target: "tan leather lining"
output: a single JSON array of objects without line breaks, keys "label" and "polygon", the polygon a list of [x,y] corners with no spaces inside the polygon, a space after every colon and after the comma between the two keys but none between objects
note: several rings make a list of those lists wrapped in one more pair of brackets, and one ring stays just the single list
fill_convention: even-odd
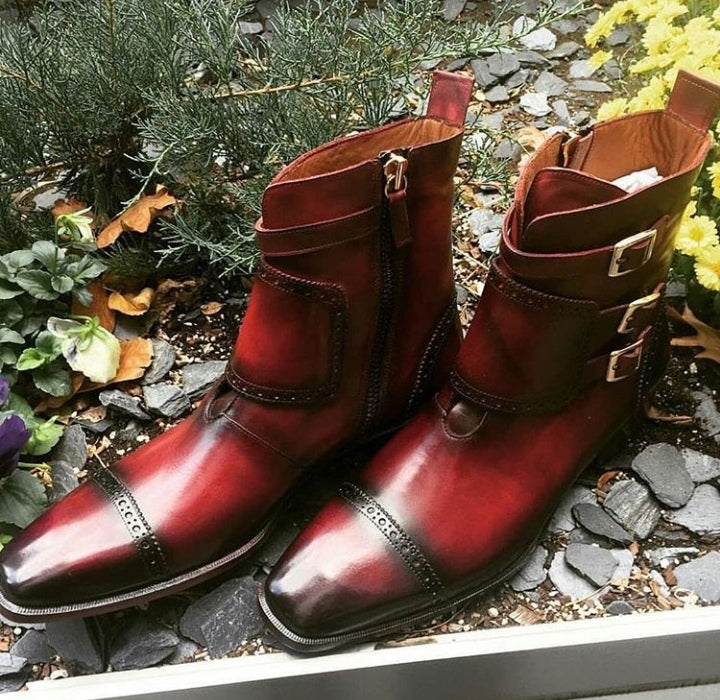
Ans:
[{"label": "tan leather lining", "polygon": [[375,158],[382,152],[398,148],[412,148],[445,140],[455,136],[463,130],[440,120],[428,117],[395,123],[385,128],[375,130],[332,142],[328,145],[335,145],[344,140],[343,148],[331,148],[323,147],[290,165],[275,181],[288,181],[322,175],[341,170]]}]

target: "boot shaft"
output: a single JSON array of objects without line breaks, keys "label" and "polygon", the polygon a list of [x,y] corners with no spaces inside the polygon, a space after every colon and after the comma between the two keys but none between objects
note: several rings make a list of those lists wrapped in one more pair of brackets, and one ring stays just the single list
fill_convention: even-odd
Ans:
[{"label": "boot shaft", "polygon": [[353,427],[368,433],[378,426],[399,421],[433,386],[433,372],[447,372],[459,342],[452,267],[450,234],[453,200],[453,184],[472,81],[452,74],[437,73],[426,117],[408,120],[331,142],[310,152],[283,169],[266,189],[257,234],[262,260],[249,305],[226,375],[231,385],[252,406],[244,405],[241,413],[264,433],[275,429],[275,419],[267,416],[283,414],[283,420],[328,410],[333,413],[323,440]]}]

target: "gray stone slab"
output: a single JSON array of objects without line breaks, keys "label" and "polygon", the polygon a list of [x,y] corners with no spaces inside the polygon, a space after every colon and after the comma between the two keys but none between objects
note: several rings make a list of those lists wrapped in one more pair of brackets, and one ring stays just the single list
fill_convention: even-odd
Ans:
[{"label": "gray stone slab", "polygon": [[210,387],[224,372],[227,363],[224,361],[209,361],[207,362],[191,364],[184,367],[182,371],[184,392],[191,398],[195,398],[207,391]]},{"label": "gray stone slab", "polygon": [[666,443],[658,443],[647,447],[635,457],[632,463],[632,469],[650,488],[656,497],[663,503],[673,508],[678,508],[686,504],[690,499],[694,490],[694,483],[685,466],[685,461],[679,450],[675,447]]},{"label": "gray stone slab", "polygon": [[700,484],[695,490],[693,495],[686,505],[678,510],[671,512],[668,517],[670,521],[683,526],[689,530],[699,535],[720,535],[720,494],[716,488],[709,484]]},{"label": "gray stone slab", "polygon": [[548,528],[551,532],[568,532],[572,530],[576,527],[576,522],[572,514],[574,506],[580,503],[597,503],[596,498],[590,489],[579,485],[574,485],[568,491],[561,501],[550,521]]},{"label": "gray stone slab", "polygon": [[565,553],[561,551],[555,554],[549,569],[549,576],[554,586],[561,594],[566,595],[575,600],[588,598],[597,592],[597,587],[571,569],[565,561]]},{"label": "gray stone slab", "polygon": [[580,503],[573,506],[572,513],[576,522],[592,533],[612,542],[617,542],[623,544],[628,544],[632,542],[633,538],[631,534],[617,523],[607,512],[600,507],[591,503]]},{"label": "gray stone slab", "polygon": [[659,522],[661,515],[661,510],[660,506],[647,487],[637,482],[630,480],[616,483],[611,489],[602,505],[616,521],[637,538],[644,539],[651,534]]},{"label": "gray stone slab", "polygon": [[143,387],[143,393],[146,406],[149,412],[170,419],[174,419],[190,411],[191,407],[190,402],[184,391],[174,384],[168,382],[164,382]]},{"label": "gray stone slab", "polygon": [[546,580],[548,573],[545,567],[545,562],[547,558],[547,551],[543,546],[538,546],[533,552],[526,562],[522,569],[513,577],[509,581],[511,587],[517,592],[532,590],[538,587]]},{"label": "gray stone slab", "polygon": [[711,552],[693,561],[676,567],[674,571],[677,581],[677,587],[695,592],[704,602],[713,603],[720,601],[720,552]]},{"label": "gray stone slab", "polygon": [[584,577],[597,586],[601,587],[608,583],[618,566],[618,561],[610,551],[593,545],[576,543],[568,545],[565,555],[565,562],[577,573]]},{"label": "gray stone slab", "polygon": [[697,483],[703,483],[715,480],[720,477],[720,459],[710,456],[688,448],[685,448],[680,451],[685,463],[685,467],[693,481]]}]

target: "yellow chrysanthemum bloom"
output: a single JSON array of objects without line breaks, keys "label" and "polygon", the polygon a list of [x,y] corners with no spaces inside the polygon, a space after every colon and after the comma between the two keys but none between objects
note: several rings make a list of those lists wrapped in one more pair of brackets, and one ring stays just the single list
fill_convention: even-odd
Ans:
[{"label": "yellow chrysanthemum bloom", "polygon": [[632,3],[628,0],[620,0],[599,16],[596,22],[587,31],[585,38],[587,44],[592,47],[596,46],[599,40],[608,36],[616,26],[624,21],[631,10]]},{"label": "yellow chrysanthemum bloom", "polygon": [[708,167],[708,171],[711,177],[711,182],[713,190],[713,194],[716,198],[720,199],[720,160],[713,163]]},{"label": "yellow chrysanthemum bloom", "polygon": [[607,61],[613,57],[612,52],[601,50],[596,52],[589,58],[588,63],[592,68],[598,68],[605,64]]},{"label": "yellow chrysanthemum bloom", "polygon": [[715,246],[701,250],[696,258],[695,269],[696,275],[701,285],[708,289],[720,292],[720,246]]},{"label": "yellow chrysanthemum bloom", "polygon": [[676,248],[683,253],[689,255],[698,256],[700,252],[718,245],[718,241],[717,228],[714,222],[707,216],[692,216],[684,219],[681,223],[676,242]]},{"label": "yellow chrysanthemum bloom", "polygon": [[598,121],[605,121],[619,116],[625,113],[628,103],[627,99],[621,98],[617,98],[604,103],[599,107],[597,117]]}]

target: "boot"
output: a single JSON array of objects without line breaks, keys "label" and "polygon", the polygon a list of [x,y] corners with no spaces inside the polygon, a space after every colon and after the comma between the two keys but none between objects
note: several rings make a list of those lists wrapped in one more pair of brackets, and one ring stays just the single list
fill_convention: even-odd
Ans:
[{"label": "boot", "polygon": [[[479,305],[448,382],[376,455],[353,483],[346,483],[287,550],[259,594],[262,610],[284,645],[299,652],[319,652],[347,643],[374,638],[449,610],[512,576],[532,551],[563,494],[599,451],[626,425],[664,369],[668,347],[662,296],[678,224],[711,142],[707,130],[720,103],[720,86],[681,72],[667,109],[630,115],[600,124],[573,139],[557,133],[540,148],[520,176],[513,205],[505,219],[499,259],[494,260]],[[654,165],[662,177],[653,184],[630,194],[610,181]]]},{"label": "boot", "polygon": [[130,606],[186,588],[242,561],[263,543],[288,497],[302,479],[339,454],[398,427],[446,378],[460,344],[452,271],[450,231],[453,202],[453,185],[472,80],[447,73],[436,73],[426,117],[411,119],[331,142],[300,157],[277,175],[265,192],[257,236],[262,257],[246,315],[225,374],[191,417],[115,464],[112,469],[103,469],[41,516],[4,548],[0,557],[0,609],[9,619],[24,620],[94,614]]}]

